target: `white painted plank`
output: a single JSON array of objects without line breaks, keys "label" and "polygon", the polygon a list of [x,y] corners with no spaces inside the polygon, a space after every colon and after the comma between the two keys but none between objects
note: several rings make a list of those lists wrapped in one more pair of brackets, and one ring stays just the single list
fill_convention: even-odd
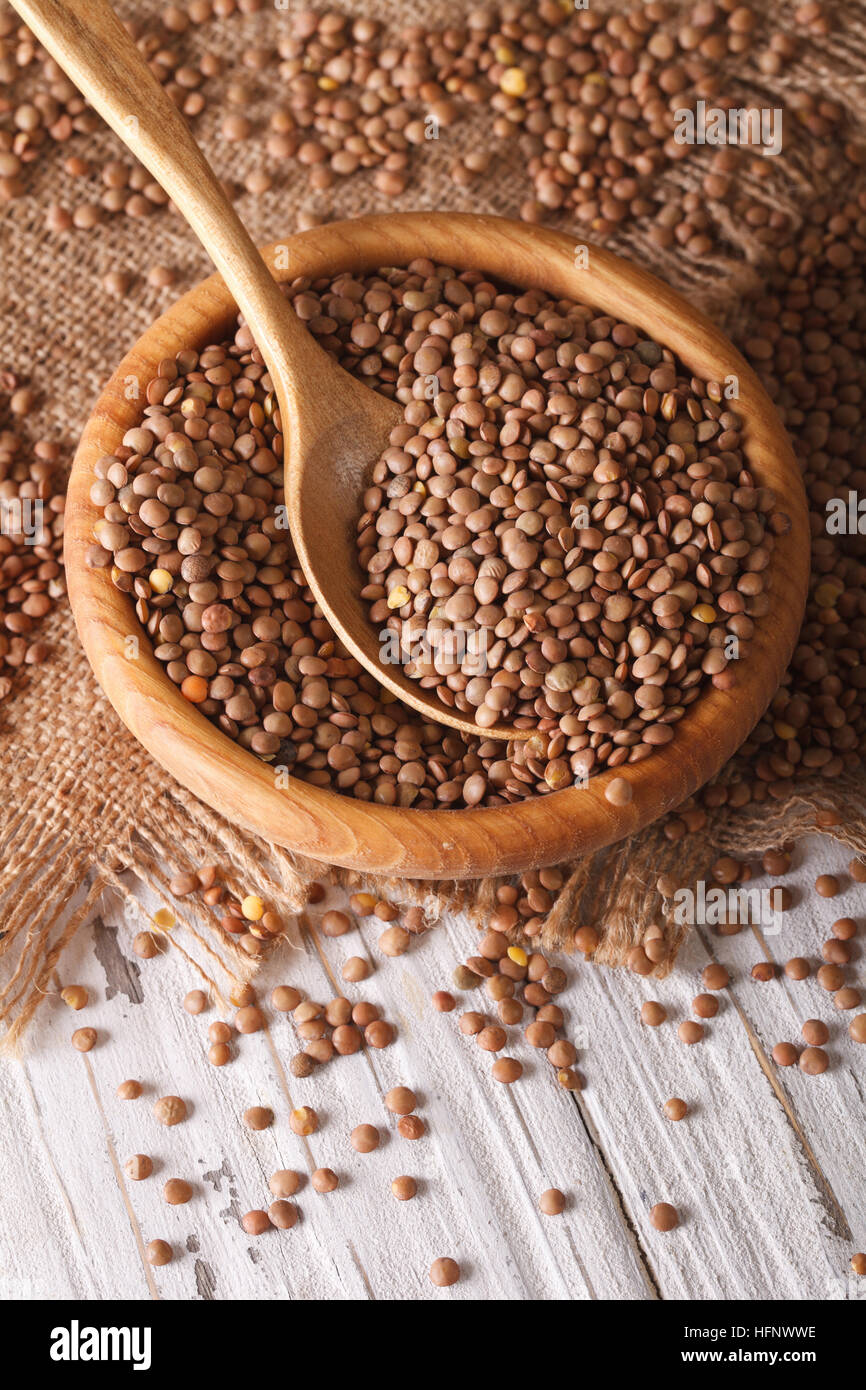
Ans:
[{"label": "white painted plank", "polygon": [[[849,1016],[833,1010],[830,997],[813,982],[790,988],[801,991],[796,1026],[788,988],[779,982],[761,985],[749,978],[750,966],[764,954],[749,933],[723,938],[706,933],[717,959],[731,966],[732,994],[768,1049],[781,1038],[796,1038],[800,1022],[808,1016],[826,1017],[837,1037],[831,1049],[837,1064],[821,1078],[811,1078],[792,1068],[781,1076],[805,1136],[853,1230],[854,1242],[842,1238],[822,1185],[757,1060],[742,1019],[727,993],[722,993],[720,1014],[706,1023],[706,1041],[689,1048],[676,1037],[677,1024],[691,1015],[691,1000],[701,989],[700,972],[711,957],[698,933],[690,936],[669,979],[660,982],[590,970],[582,970],[577,994],[593,1041],[584,1067],[591,1076],[593,1060],[601,1067],[605,1081],[587,1091],[586,1102],[666,1298],[823,1298],[840,1296],[851,1252],[862,1247],[865,1155],[863,1079],[866,1054],[845,1036]],[[800,904],[786,916],[784,956],[815,953],[818,939],[814,903],[826,924],[843,913],[844,898],[831,905],[799,891]],[[829,840],[798,850],[798,874],[785,882],[807,881],[850,858]],[[683,1225],[674,1233],[656,1233],[647,1216],[656,1201],[671,1201],[680,1211]],[[653,997],[668,1008],[669,1021],[655,1030],[640,1024],[639,1005]],[[678,1124],[668,1121],[660,1111],[665,1099],[677,1094],[688,1102],[693,1112]]]},{"label": "white painted plank", "polygon": [[[396,961],[383,957],[375,942],[382,925],[368,920],[357,933],[283,952],[263,973],[260,994],[287,980],[324,1002],[336,992],[376,1001],[399,1030],[393,1047],[336,1060],[306,1080],[291,1078],[287,1061],[298,1046],[290,1018],[269,1013],[269,1033],[238,1039],[238,1059],[220,1070],[206,1062],[206,1029],[216,1010],[192,1019],[181,1008],[182,996],[199,981],[175,954],[140,963],[130,954],[134,923],[82,935],[63,964],[63,980],[88,984],[93,1002],[82,1015],[48,1000],[32,1033],[25,1064],[0,1063],[0,1100],[10,1120],[0,1138],[8,1181],[0,1186],[1,1278],[13,1297],[46,1292],[52,1296],[297,1299],[622,1299],[667,1298],[839,1297],[851,1249],[864,1246],[863,1051],[843,1036],[848,1022],[815,983],[758,985],[745,977],[761,950],[746,934],[711,942],[736,978],[703,1044],[689,1050],[676,1037],[708,955],[698,935],[691,937],[670,979],[660,983],[571,963],[569,988],[558,998],[571,1029],[586,1029],[587,1045],[579,1064],[588,1082],[579,1102],[559,1089],[548,1065],[512,1028],[508,1050],[527,1065],[523,1079],[510,1089],[491,1081],[491,1058],[457,1030],[458,1013],[437,1015],[429,1001],[435,988],[448,988],[454,963],[471,952],[476,934],[464,919],[449,917]],[[767,1048],[811,1014],[835,1027],[834,1068],[822,1078],[782,1075],[794,1114],[854,1235],[854,1246],[840,1235],[834,1209],[754,1054],[736,1002]],[[339,1191],[319,1197],[307,1182],[296,1200],[303,1216],[294,1230],[249,1238],[238,1224],[243,1211],[268,1204],[267,1177],[278,1167],[332,1166],[342,1179]],[[862,888],[787,916],[782,955],[814,954],[836,915],[856,914]],[[429,1134],[414,1144],[399,1137],[381,1098],[394,1083],[413,1087]],[[151,1115],[154,1098],[173,1091],[190,1103],[190,1119],[167,1131]],[[159,1170],[144,1183],[119,1182],[114,1165],[138,1150],[154,1155]],[[349,1131],[360,1121],[375,1122],[388,1137],[377,1153],[361,1156],[350,1147]],[[308,1143],[290,1133],[289,1104],[313,1104],[323,1125]],[[426,1270],[438,1254],[458,1259],[464,1278],[450,1290],[433,1289]],[[366,949],[377,969],[363,985],[345,986],[338,975],[343,959]],[[648,1224],[649,1205],[672,1200],[684,1219],[679,1230],[661,1236]],[[141,1259],[141,1243],[159,1235],[173,1242],[177,1259],[153,1271]],[[161,1188],[170,1175],[193,1180],[196,1195],[188,1207],[167,1208]],[[263,1134],[247,1133],[239,1117],[253,1103],[272,1105],[277,1123]],[[639,1024],[638,1005],[649,996],[665,1001],[672,1019],[658,1031]],[[68,1046],[72,1030],[85,1022],[100,1029],[100,1045],[84,1058]],[[541,1217],[537,1196],[552,1185],[569,1197],[562,1218]],[[419,1179],[419,1197],[399,1204],[390,1193],[390,1180],[401,1173]],[[661,1104],[674,1093],[689,1101],[693,1113],[677,1125],[662,1117]],[[146,1095],[136,1102],[118,1102],[114,1088],[129,1075],[146,1082]],[[825,844],[805,875],[845,860],[841,852]],[[115,902],[102,914],[108,923],[130,917]],[[465,995],[463,1006],[485,1009],[486,995]],[[107,994],[104,965],[124,988]],[[334,891],[309,920],[343,899]],[[129,963],[125,975],[113,955],[118,947]]]}]

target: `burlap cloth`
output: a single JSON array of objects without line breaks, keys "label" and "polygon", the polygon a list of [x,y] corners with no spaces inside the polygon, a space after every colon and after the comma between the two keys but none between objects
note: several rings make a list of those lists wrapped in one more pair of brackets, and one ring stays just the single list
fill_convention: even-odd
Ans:
[{"label": "burlap cloth", "polygon": [[[39,1003],[61,954],[108,885],[133,900],[136,879],[164,894],[171,873],[217,859],[226,866],[230,881],[270,894],[288,916],[303,906],[306,884],[328,872],[243,834],[176,784],[129,735],[99,691],[80,648],[65,604],[44,623],[53,659],[27,672],[0,711],[3,787],[0,816],[0,1014],[15,1039]],[[150,288],[144,275],[156,263],[177,268],[182,289],[211,272],[205,255],[174,211],[161,210],[143,223],[116,215],[92,232],[47,232],[44,213],[51,202],[70,207],[99,196],[98,170],[104,159],[125,156],[109,130],[52,146],[28,176],[28,192],[3,209],[0,364],[31,380],[41,399],[32,434],[63,440],[70,453],[95,397],[124,351],[179,291]],[[568,868],[567,882],[543,931],[546,946],[567,946],[578,924],[592,921],[604,933],[598,960],[619,964],[650,920],[663,920],[655,880],[666,872],[683,884],[705,869],[719,850],[747,855],[815,828],[815,807],[844,806],[845,822],[832,831],[858,851],[866,850],[866,804],[861,776],[855,771],[839,781],[792,785],[790,795],[739,812],[717,811],[703,830],[671,845],[658,825],[613,850]],[[340,182],[332,192],[311,195],[305,170],[286,160],[270,193],[237,201],[251,233],[261,244],[294,231],[301,207],[335,218],[382,210],[446,208],[515,215],[530,189],[519,144],[492,140],[489,110],[474,110],[417,155],[406,194],[387,205],[365,172]],[[767,250],[732,213],[717,252],[696,262],[680,247],[665,252],[650,239],[646,222],[624,227],[605,244],[655,270],[714,316],[741,344],[748,336],[750,301],[760,293]],[[838,5],[829,37],[807,35],[804,53],[780,78],[758,78],[753,62],[732,71],[726,90],[737,102],[784,107],[794,91],[820,92],[847,106],[850,130],[860,124],[865,41],[860,7]],[[234,146],[214,135],[222,115],[220,97],[245,47],[274,44],[286,13],[270,7],[256,14],[209,21],[182,41],[188,50],[220,54],[226,70],[207,84],[208,107],[194,127],[220,174],[238,181],[261,160],[262,136]],[[802,129],[774,162],[768,179],[745,178],[742,187],[801,223],[812,200],[833,196],[833,151]],[[171,946],[187,953],[218,990],[256,965],[217,929],[215,916],[183,902]],[[440,0],[420,12],[406,0],[355,0],[343,7],[396,25],[458,23],[467,6]],[[695,150],[663,175],[658,191],[673,197],[697,188],[710,166],[710,152]],[[497,885],[419,885],[431,909],[458,901],[483,913]],[[467,190],[453,185],[448,173],[455,156],[478,143],[496,149],[490,172]],[[276,65],[251,76],[257,94],[248,111],[262,127],[280,97]],[[106,294],[102,277],[115,268],[134,273],[137,281],[123,302]],[[65,173],[62,160],[73,152],[93,161],[95,173],[86,183]],[[792,10],[767,1],[774,29],[793,27]],[[158,2],[117,7],[141,21],[161,11]],[[405,896],[413,885],[382,885],[380,890]],[[666,927],[675,952],[680,928]],[[743,775],[735,765],[722,776]]]}]

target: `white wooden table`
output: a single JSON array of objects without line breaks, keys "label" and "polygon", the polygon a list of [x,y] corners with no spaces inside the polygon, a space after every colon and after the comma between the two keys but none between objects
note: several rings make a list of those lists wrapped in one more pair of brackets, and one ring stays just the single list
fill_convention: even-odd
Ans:
[{"label": "white wooden table", "polygon": [[[529,1048],[516,1028],[507,1052],[525,1061],[525,1076],[511,1088],[492,1082],[490,1057],[457,1030],[458,1013],[437,1014],[429,1001],[477,937],[467,922],[450,918],[394,961],[380,955],[372,923],[339,940],[307,936],[302,949],[284,949],[259,977],[261,1000],[275,983],[291,982],[322,1002],[340,992],[379,1003],[400,1032],[391,1048],[336,1059],[306,1080],[292,1078],[287,1063],[297,1046],[290,1017],[270,1012],[268,1032],[240,1038],[237,1059],[220,1070],[208,1064],[206,1030],[216,1010],[192,1019],[181,1007],[182,996],[198,983],[177,953],[141,962],[131,952],[132,935],[145,924],[108,900],[63,961],[62,981],[87,984],[93,1002],[77,1016],[53,999],[43,1005],[22,1060],[0,1062],[0,1298],[169,1299],[837,1299],[866,1297],[866,1282],[848,1274],[850,1255],[866,1247],[866,1050],[848,1039],[848,1021],[814,979],[757,984],[748,972],[764,951],[750,929],[731,939],[696,929],[668,979],[660,983],[567,961],[566,1032],[583,1043],[578,1064],[588,1083],[579,1098],[560,1090],[547,1060]],[[844,874],[847,853],[817,838],[795,852],[797,901],[780,934],[763,943],[778,962],[803,954],[817,963],[832,920],[862,914],[866,891]],[[330,1166],[341,1176],[338,1191],[318,1196],[306,1181],[296,1199],[302,1215],[294,1230],[252,1238],[239,1225],[242,1213],[269,1204],[268,1176],[279,1167],[309,1171]],[[808,1017],[824,1018],[831,1028],[831,1069],[820,1078],[774,1067],[768,1056],[775,1041],[796,1040]],[[712,957],[728,964],[733,980],[702,1044],[687,1048],[675,1035]],[[418,1142],[402,1140],[383,1106],[383,1092],[400,1082],[415,1089],[429,1133]],[[186,1098],[189,1120],[166,1130],[152,1117],[153,1100],[169,1092]],[[338,971],[345,957],[366,951],[377,967],[362,986],[344,986]],[[290,1132],[288,1111],[305,1102],[317,1108],[322,1128],[308,1141]],[[387,1137],[378,1151],[362,1157],[348,1143],[352,1127],[374,1122]],[[450,1289],[433,1288],[427,1273],[434,1257],[458,1259],[463,1277]],[[680,1229],[661,1235],[649,1223],[649,1208],[660,1200],[678,1206]],[[195,1197],[182,1208],[164,1204],[162,1184],[173,1175],[192,1181]],[[843,871],[844,893],[822,902],[810,888],[818,871]],[[126,1179],[123,1161],[136,1151],[154,1156],[155,1174],[143,1183]],[[274,1108],[273,1128],[251,1134],[239,1118],[252,1103]],[[641,1025],[638,1008],[647,997],[664,1002],[670,1021],[655,1030]],[[567,1193],[567,1211],[557,1219],[540,1214],[537,1198],[549,1186]],[[173,1243],[174,1262],[152,1270],[142,1250],[156,1236]],[[100,1044],[86,1056],[70,1048],[71,1032],[86,1023],[99,1029]],[[406,1203],[393,1199],[389,1182],[402,1173],[419,1179],[419,1195]],[[691,1113],[678,1124],[665,1119],[661,1105],[672,1095],[686,1099]],[[146,1085],[140,1101],[119,1102],[114,1089],[129,1076]],[[847,968],[851,983],[865,983],[859,957]],[[342,901],[335,889],[309,920]],[[479,991],[463,1007],[484,1009]]]}]

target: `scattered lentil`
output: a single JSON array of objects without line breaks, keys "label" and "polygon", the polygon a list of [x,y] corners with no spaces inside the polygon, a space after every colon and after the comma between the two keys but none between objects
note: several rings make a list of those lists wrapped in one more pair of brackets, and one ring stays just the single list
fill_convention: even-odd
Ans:
[{"label": "scattered lentil", "polygon": [[[276,1229],[284,1230],[293,1229],[298,1219],[298,1208],[290,1201],[279,1199],[270,1204],[266,1216],[266,1222]],[[262,1234],[267,1227],[263,1225],[260,1218],[266,1215],[262,1212],[253,1212],[247,1214],[243,1221],[244,1229],[254,1235]],[[249,1217],[257,1218],[254,1223],[255,1229],[251,1230],[247,1222]]]},{"label": "scattered lentil", "polygon": [[166,1182],[163,1189],[163,1196],[168,1205],[183,1205],[189,1202],[192,1196],[192,1187],[188,1181],[174,1177]]},{"label": "scattered lentil", "polygon": [[661,1232],[668,1232],[676,1228],[679,1224],[679,1216],[675,1207],[670,1204],[663,1202],[654,1205],[650,1211],[650,1221],[654,1228]]},{"label": "scattered lentil", "polygon": [[183,1099],[174,1095],[168,1095],[158,1099],[153,1108],[153,1113],[160,1124],[170,1127],[182,1122],[187,1116],[187,1106]]},{"label": "scattered lentil", "polygon": [[460,1267],[454,1260],[448,1257],[438,1257],[430,1267],[429,1276],[432,1283],[438,1287],[449,1287],[458,1281],[460,1276]]},{"label": "scattered lentil", "polygon": [[320,1168],[313,1171],[311,1178],[311,1184],[316,1192],[322,1194],[326,1194],[331,1192],[337,1188],[339,1184],[338,1176],[330,1168]]},{"label": "scattered lentil", "polygon": [[128,1177],[134,1181],[144,1180],[153,1173],[153,1161],[148,1155],[140,1154],[134,1154],[125,1162],[124,1169]]},{"label": "scattered lentil", "polygon": [[173,1257],[173,1249],[169,1243],[161,1239],[154,1239],[148,1243],[145,1249],[145,1258],[150,1265],[160,1267],[169,1264]]},{"label": "scattered lentil", "polygon": [[268,1107],[255,1106],[247,1109],[243,1116],[244,1122],[248,1128],[254,1131],[260,1131],[270,1127],[274,1119],[273,1111]]},{"label": "scattered lentil", "polygon": [[544,1215],[553,1216],[561,1214],[565,1208],[566,1202],[564,1194],[557,1189],[551,1188],[542,1193],[539,1202],[539,1208]]},{"label": "scattered lentil", "polygon": [[380,1139],[379,1131],[371,1124],[360,1124],[353,1129],[350,1137],[352,1145],[358,1153],[370,1153],[379,1147]]},{"label": "scattered lentil", "polygon": [[[272,1225],[268,1213],[260,1209],[253,1209],[244,1214],[240,1221],[244,1231],[251,1236],[260,1236],[270,1229]],[[292,1205],[286,1202],[285,1207]]]}]

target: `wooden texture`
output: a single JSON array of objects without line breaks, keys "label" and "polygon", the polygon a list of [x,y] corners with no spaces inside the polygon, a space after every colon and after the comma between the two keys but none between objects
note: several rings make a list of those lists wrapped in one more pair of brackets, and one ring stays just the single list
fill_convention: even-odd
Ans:
[{"label": "wooden texture", "polygon": [[[262,254],[279,279],[367,270],[382,262],[426,254],[468,265],[478,256],[492,273],[579,295],[629,319],[672,345],[692,369],[706,378],[740,374],[740,406],[748,422],[746,450],[759,483],[775,487],[793,523],[789,533],[777,539],[769,586],[772,618],[759,623],[736,688],[729,693],[709,688],[680,721],[675,739],[643,762],[592,778],[589,785],[503,808],[424,812],[365,804],[294,780],[286,787],[275,786],[273,769],[230,741],[186,702],[158,664],[125,596],[115,589],[106,571],[88,569],[85,558],[98,512],[88,498],[96,459],[113,451],[137,417],[137,406],[125,397],[130,377],[145,385],[161,360],[186,346],[218,341],[232,319],[232,301],[218,276],[201,283],[153,325],[117,368],[88,422],[73,467],[67,511],[66,552],[70,594],[78,629],[98,680],[126,725],[169,771],[202,799],[245,827],[311,857],[367,871],[435,879],[471,877],[560,861],[621,839],[682,802],[731,756],[767,706],[795,641],[804,604],[808,564],[807,522],[800,478],[774,412],[745,363],[711,326],[693,316],[700,329],[690,336],[688,308],[666,286],[608,253],[593,249],[588,272],[572,269],[568,237],[496,219],[442,214],[405,214],[333,224],[273,246]],[[333,511],[340,506],[328,493],[326,481],[338,475],[326,472],[319,478],[317,546],[334,551]],[[617,810],[605,800],[604,787],[612,775],[627,777],[634,789],[631,804]],[[126,639],[132,632],[139,637],[139,659],[128,660]]]},{"label": "wooden texture", "polygon": [[[796,900],[779,936],[719,938],[703,927],[691,935],[670,977],[662,983],[569,961],[562,1003],[587,1087],[577,1099],[558,1088],[547,1063],[512,1029],[508,1053],[525,1061],[526,1075],[510,1089],[491,1081],[491,1057],[458,1032],[457,1014],[435,1014],[429,999],[476,939],[474,929],[456,917],[414,942],[406,956],[389,961],[377,950],[375,926],[333,941],[315,930],[320,912],[342,901],[335,892],[309,915],[311,932],[268,964],[263,987],[291,981],[323,1001],[340,991],[377,1001],[400,1030],[390,1049],[338,1059],[306,1081],[291,1079],[286,1064],[296,1048],[291,1019],[269,1013],[269,1032],[240,1039],[236,1061],[219,1070],[206,1062],[206,1028],[218,1013],[186,1016],[180,1000],[198,981],[176,952],[145,963],[131,955],[131,941],[156,903],[107,903],[64,960],[62,983],[86,983],[93,1001],[81,1015],[50,999],[39,1014],[23,1060],[1,1061],[0,1297],[452,1300],[863,1299],[866,1285],[848,1272],[851,1253],[866,1248],[866,1049],[847,1038],[850,1014],[837,1012],[813,976],[831,922],[842,913],[862,919],[866,890],[845,875],[846,852],[815,837],[795,855]],[[279,1166],[308,1171],[330,1165],[342,1179],[338,1192],[318,1197],[306,1182],[296,1198],[302,1217],[293,1230],[250,1239],[239,1225],[242,1213],[268,1203],[267,1178]],[[820,1078],[775,1068],[767,1056],[775,1041],[794,1040],[809,1016],[829,1023],[831,1069]],[[686,1048],[675,1036],[710,957],[728,964],[733,979],[701,1045]],[[413,1087],[429,1134],[415,1143],[400,1139],[382,1103],[383,1092],[396,1083]],[[811,979],[757,984],[748,973],[766,949],[778,962],[800,954],[814,962]],[[151,1114],[155,1098],[179,1093],[191,1106],[186,1123],[164,1130]],[[322,1129],[306,1143],[290,1133],[288,1108],[307,1102],[319,1111]],[[433,1288],[426,1271],[441,1254],[459,1260],[464,1278],[448,1291]],[[366,952],[377,968],[363,986],[338,985],[342,960]],[[375,1123],[386,1137],[378,1152],[360,1157],[347,1140],[358,1122]],[[667,1235],[651,1228],[648,1208],[661,1199],[677,1205],[683,1224]],[[242,1110],[257,1102],[275,1109],[274,1128],[254,1135],[241,1125]],[[174,1244],[175,1262],[155,1271],[143,1262],[143,1246],[157,1236]],[[173,1175],[193,1182],[194,1199],[185,1207],[166,1207],[161,1186]],[[134,1151],[152,1154],[157,1171],[145,1182],[129,1182],[121,1166]],[[818,899],[811,886],[818,871],[841,872],[845,892],[832,902]],[[640,1025],[639,1004],[652,997],[666,1004],[670,1020],[655,1031]],[[553,1185],[567,1194],[564,1216],[545,1218],[536,1209],[540,1193]],[[100,1030],[97,1048],[83,1056],[68,1045],[72,1029],[86,1023]],[[405,1204],[392,1198],[389,1182],[401,1173],[417,1177],[420,1195]],[[661,1104],[674,1094],[687,1100],[691,1113],[678,1124],[664,1118]],[[145,1083],[142,1099],[121,1103],[114,1090],[128,1076]],[[860,957],[845,971],[853,984],[865,984]],[[484,1007],[475,993],[463,1007]]]}]

